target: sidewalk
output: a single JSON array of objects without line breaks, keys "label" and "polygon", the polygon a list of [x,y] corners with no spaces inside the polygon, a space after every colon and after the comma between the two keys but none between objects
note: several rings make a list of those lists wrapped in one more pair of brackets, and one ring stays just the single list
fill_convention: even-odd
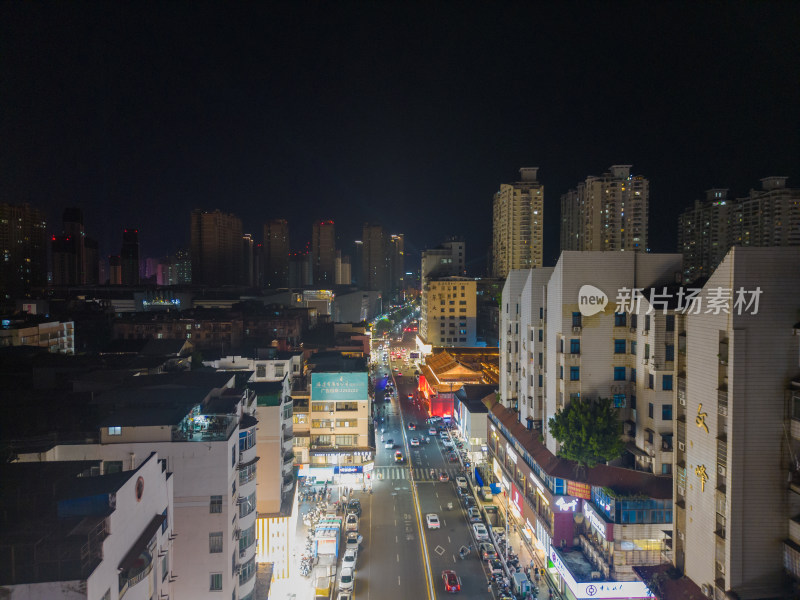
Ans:
[{"label": "sidewalk", "polygon": [[[534,558],[535,554],[534,550],[527,540],[521,536],[516,525],[513,515],[509,521],[506,511],[505,502],[497,501],[492,501],[502,513],[508,524],[508,539],[513,552],[517,554],[519,558],[520,565],[529,569],[533,567],[540,570],[544,565],[539,564]],[[532,583],[538,590],[538,600],[548,600],[551,588],[547,582],[547,576],[541,576],[538,584],[535,580],[534,571],[531,569],[528,575]],[[552,589],[552,598],[557,599],[561,598],[560,594],[554,589]]]}]

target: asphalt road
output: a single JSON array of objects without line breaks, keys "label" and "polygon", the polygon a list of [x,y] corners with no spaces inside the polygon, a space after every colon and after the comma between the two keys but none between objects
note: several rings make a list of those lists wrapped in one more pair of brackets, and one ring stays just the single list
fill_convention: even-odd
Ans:
[{"label": "asphalt road", "polygon": [[[408,368],[397,361],[389,365],[380,362],[376,387],[376,401],[382,409],[384,432],[376,431],[376,467],[373,476],[373,495],[369,496],[370,526],[359,561],[359,569],[355,593],[356,600],[373,596],[378,600],[423,600],[428,598],[420,535],[424,537],[435,597],[446,597],[440,575],[444,569],[454,569],[461,579],[463,590],[457,595],[468,598],[488,598],[486,569],[474,550],[467,559],[461,560],[458,555],[459,547],[471,544],[476,547],[465,512],[457,495],[454,479],[460,468],[459,463],[448,463],[439,440],[429,436],[424,414],[418,403],[408,399],[408,393],[417,396],[413,362]],[[442,527],[437,530],[427,530],[424,517],[428,513],[437,513]],[[397,391],[387,403],[383,391],[386,382],[393,379]],[[412,491],[412,477],[417,494],[422,524],[420,529]],[[412,334],[406,334],[404,342],[392,342],[393,348],[402,345],[412,350]],[[410,446],[409,439],[424,436],[432,438],[416,447]],[[402,450],[405,460],[401,465],[394,461],[394,452]],[[394,449],[385,449],[380,436],[387,440],[394,439]],[[393,377],[390,368],[399,366],[403,376]],[[448,472],[449,482],[441,482],[438,475],[443,471]],[[409,421],[418,425],[416,430],[408,430]]]}]

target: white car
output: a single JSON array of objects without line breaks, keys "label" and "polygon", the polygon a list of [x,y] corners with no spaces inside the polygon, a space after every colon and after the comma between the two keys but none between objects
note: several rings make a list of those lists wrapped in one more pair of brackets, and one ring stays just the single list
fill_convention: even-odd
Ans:
[{"label": "white car", "polygon": [[387,439],[384,444],[384,448],[387,449],[393,449],[394,447],[394,440],[392,439]]},{"label": "white car", "polygon": [[475,536],[476,540],[480,542],[489,540],[489,535],[487,529],[483,523],[474,523],[472,526]]},{"label": "white car", "polygon": [[350,567],[346,567],[341,569],[339,580],[339,589],[342,591],[352,591],[354,584],[354,569]]},{"label": "white car", "polygon": [[342,567],[349,567],[355,569],[357,558],[357,550],[353,549],[347,549],[344,554],[342,560]]},{"label": "white car", "polygon": [[420,442],[418,438],[416,437],[412,437],[410,440],[410,445],[413,446],[419,446],[420,444]]},{"label": "white car", "polygon": [[466,478],[465,478],[461,476],[456,476],[455,481],[458,487],[465,489],[467,489],[468,485]]},{"label": "white car", "polygon": [[426,523],[428,529],[440,529],[440,522],[437,514],[433,513],[428,513],[430,514],[426,514]]},{"label": "white car", "polygon": [[351,513],[346,516],[345,531],[358,531],[358,517],[355,513]]},{"label": "white car", "polygon": [[450,440],[446,439],[442,439],[442,445],[445,449],[446,448],[450,449],[454,447],[454,445]]},{"label": "white car", "polygon": [[337,600],[352,600],[352,594],[349,592],[339,592],[338,597],[337,595]]}]

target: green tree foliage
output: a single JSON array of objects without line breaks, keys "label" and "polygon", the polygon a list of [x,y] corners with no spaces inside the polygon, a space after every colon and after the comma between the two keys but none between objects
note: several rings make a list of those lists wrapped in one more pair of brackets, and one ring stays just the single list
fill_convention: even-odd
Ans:
[{"label": "green tree foliage", "polygon": [[621,425],[617,417],[617,413],[610,398],[602,398],[595,401],[589,400],[575,400],[549,420],[550,432],[560,444],[559,456],[575,461],[589,469],[599,463],[613,460],[621,455],[624,447],[621,437]]},{"label": "green tree foliage", "polygon": [[386,332],[391,330],[393,326],[391,320],[384,318],[376,323],[374,327],[374,335],[381,335]]}]

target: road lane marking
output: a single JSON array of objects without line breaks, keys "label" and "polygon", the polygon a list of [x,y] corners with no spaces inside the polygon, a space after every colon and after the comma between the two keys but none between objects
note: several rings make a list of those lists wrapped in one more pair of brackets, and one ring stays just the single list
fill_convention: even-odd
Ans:
[{"label": "road lane marking", "polygon": [[450,536],[447,536],[448,542],[448,543],[452,543],[451,540]]},{"label": "road lane marking", "polygon": [[398,553],[396,556],[398,564],[400,562],[400,558]]}]

